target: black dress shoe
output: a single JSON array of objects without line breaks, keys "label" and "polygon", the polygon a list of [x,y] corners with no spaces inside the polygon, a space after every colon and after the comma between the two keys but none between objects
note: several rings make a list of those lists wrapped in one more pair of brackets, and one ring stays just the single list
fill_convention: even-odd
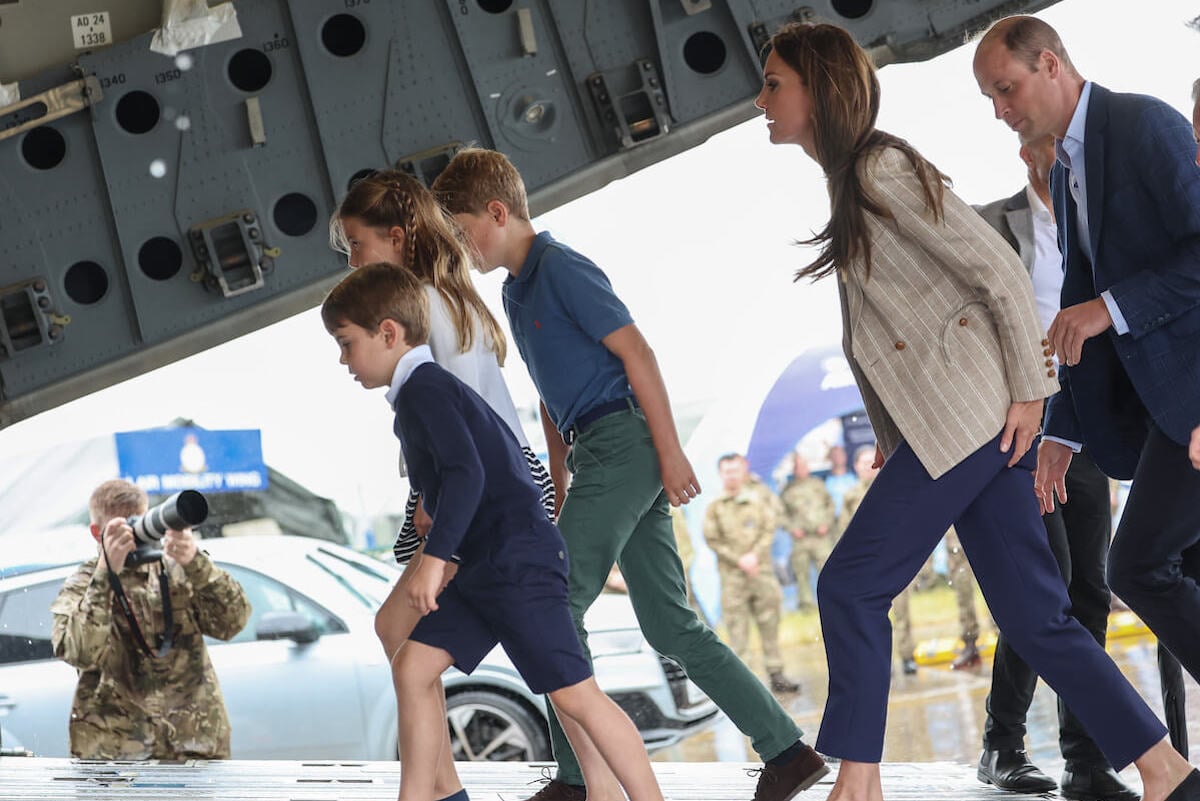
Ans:
[{"label": "black dress shoe", "polygon": [[1126,785],[1112,767],[1106,764],[1072,764],[1068,763],[1064,769],[1060,785],[1060,792],[1063,797],[1075,801],[1140,801],[1142,795]]},{"label": "black dress shoe", "polygon": [[1022,793],[1042,793],[1052,791],[1057,787],[1056,782],[1030,762],[1027,753],[1023,750],[990,750],[986,749],[982,752],[976,777],[982,782],[1007,791]]},{"label": "black dress shoe", "polygon": [[1200,801],[1200,771],[1193,769],[1180,785],[1177,786],[1167,797],[1166,801]]}]

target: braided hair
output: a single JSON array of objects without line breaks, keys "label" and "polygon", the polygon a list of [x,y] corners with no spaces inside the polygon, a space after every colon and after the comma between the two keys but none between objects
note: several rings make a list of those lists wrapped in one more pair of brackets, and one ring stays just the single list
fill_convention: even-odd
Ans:
[{"label": "braided hair", "polygon": [[404,231],[404,268],[409,270],[424,284],[433,286],[447,303],[457,334],[459,352],[469,351],[474,341],[476,319],[481,323],[488,346],[503,366],[508,344],[503,331],[475,288],[470,275],[473,258],[458,225],[442,208],[424,185],[406,172],[390,169],[378,171],[354,182],[330,220],[330,244],[333,249],[348,255],[350,250],[342,221],[352,217],[368,227],[387,230],[398,227]]}]

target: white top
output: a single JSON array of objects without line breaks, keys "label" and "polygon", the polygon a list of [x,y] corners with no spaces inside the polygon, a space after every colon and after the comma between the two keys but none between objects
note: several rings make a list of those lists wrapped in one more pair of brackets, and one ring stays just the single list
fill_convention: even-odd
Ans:
[{"label": "white top", "polygon": [[425,288],[429,302],[430,316],[430,330],[429,343],[435,362],[479,394],[488,405],[506,422],[522,448],[528,448],[529,444],[519,420],[515,406],[503,377],[496,355],[490,347],[489,339],[478,319],[474,321],[474,335],[471,347],[465,352],[459,352],[457,331],[448,304],[434,286],[426,284]]},{"label": "white top", "polygon": [[426,345],[420,345],[405,353],[399,360],[394,370],[390,385],[386,395],[389,406],[394,406],[395,402],[400,390],[417,366],[434,361],[430,346]]},{"label": "white top", "polygon": [[1043,332],[1047,331],[1060,309],[1063,278],[1062,260],[1057,241],[1057,227],[1050,212],[1031,186],[1026,186],[1026,193],[1031,209],[1034,251],[1032,263],[1032,281],[1037,309]]}]

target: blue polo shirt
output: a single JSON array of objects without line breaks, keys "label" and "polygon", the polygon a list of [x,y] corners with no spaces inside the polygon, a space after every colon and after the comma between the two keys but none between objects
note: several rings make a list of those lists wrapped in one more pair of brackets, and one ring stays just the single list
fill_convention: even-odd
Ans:
[{"label": "blue polo shirt", "polygon": [[518,275],[507,278],[503,286],[504,306],[517,347],[557,430],[564,434],[581,414],[597,406],[633,395],[622,362],[600,342],[603,338],[634,321],[627,308],[615,294],[607,277],[593,262],[543,232],[538,235]]}]

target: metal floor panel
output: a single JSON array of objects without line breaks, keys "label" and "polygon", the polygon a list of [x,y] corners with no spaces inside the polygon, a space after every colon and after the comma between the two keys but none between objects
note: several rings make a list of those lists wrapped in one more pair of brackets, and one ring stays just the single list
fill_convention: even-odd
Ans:
[{"label": "metal floor panel", "polygon": [[[394,762],[341,762],[245,761],[166,763],[88,762],[63,759],[0,757],[0,796],[6,801],[62,801],[69,798],[90,801],[137,801],[187,799],[263,801],[390,801],[397,797],[401,766]],[[1011,799],[1010,795],[978,783],[971,766],[943,763],[898,763],[883,765],[883,784],[889,801],[977,801]],[[732,801],[752,798],[757,779],[746,772],[755,764],[655,762],[653,766],[668,801]],[[460,763],[457,769],[473,801],[521,801],[539,789],[546,765],[522,763]],[[799,796],[797,801],[824,801],[832,786],[836,768],[815,787]]]}]

